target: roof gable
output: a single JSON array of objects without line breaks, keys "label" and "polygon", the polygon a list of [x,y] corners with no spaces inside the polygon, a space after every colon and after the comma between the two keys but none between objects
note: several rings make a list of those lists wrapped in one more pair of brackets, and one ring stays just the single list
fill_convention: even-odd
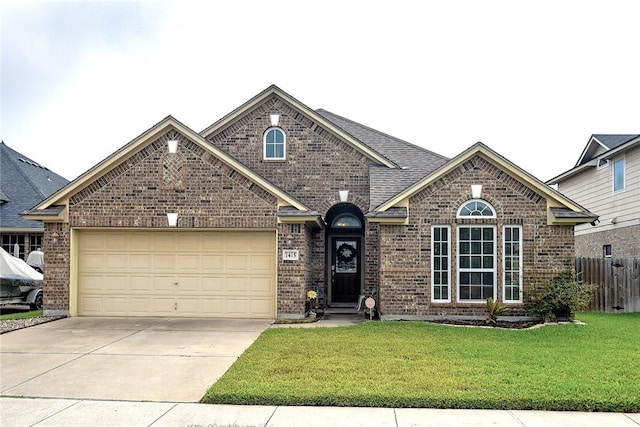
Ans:
[{"label": "roof gable", "polygon": [[[593,220],[596,216],[590,213],[580,205],[553,189],[480,142],[478,142],[454,158],[432,173],[397,195],[378,206],[374,212],[384,212],[393,207],[407,206],[409,198],[431,185],[439,179],[475,156],[480,155],[500,169],[546,198],[548,207],[549,221],[557,224],[559,219],[554,216],[554,212],[559,212],[566,209],[582,215],[572,217],[572,220],[586,222]],[[552,212],[551,208],[560,208]],[[563,220],[569,217],[565,214]]]},{"label": "roof gable", "polygon": [[576,167],[583,165],[607,151],[614,149],[640,136],[639,134],[593,134],[589,140],[575,166]]},{"label": "roof gable", "polygon": [[276,86],[272,85],[199,133],[203,138],[207,139],[216,132],[219,132],[234,122],[271,96],[276,95],[291,106],[307,115],[314,121],[373,161],[391,168],[400,168],[393,161],[339,127],[322,115],[311,109]]},{"label": "roof gable", "polygon": [[[278,199],[280,204],[292,206],[301,211],[310,211],[306,206],[245,166],[221,150],[210,144],[200,135],[172,117],[168,116],[157,124],[121,148],[38,205],[34,210],[24,215],[28,217],[43,219],[41,213],[46,210],[56,205],[66,205],[71,197],[85,188],[101,176],[120,165],[130,157],[134,155],[147,145],[171,129],[175,130],[203,148],[214,156],[234,169]],[[63,220],[64,211],[50,211],[55,212],[56,218],[45,218],[51,220]]]}]

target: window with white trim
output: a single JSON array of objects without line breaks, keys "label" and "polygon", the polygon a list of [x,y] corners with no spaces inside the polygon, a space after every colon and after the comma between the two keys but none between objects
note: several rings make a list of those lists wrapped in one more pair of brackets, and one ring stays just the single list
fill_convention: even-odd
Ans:
[{"label": "window with white trim", "polygon": [[450,302],[450,230],[449,226],[433,226],[431,236],[431,247],[432,251],[431,262],[431,271],[432,275],[431,284],[431,298],[432,302]]},{"label": "window with white trim", "polygon": [[494,226],[458,226],[458,302],[484,302],[490,297],[496,300],[496,234]]},{"label": "window with white trim", "polygon": [[491,205],[487,202],[482,200],[476,199],[467,202],[461,206],[457,213],[457,217],[467,217],[472,216],[474,217],[479,216],[491,218],[495,218],[495,211]]},{"label": "window with white trim", "polygon": [[503,229],[503,300],[506,302],[522,302],[522,230],[521,226],[505,226]]},{"label": "window with white trim", "polygon": [[625,190],[625,161],[624,157],[613,161],[613,189],[614,193]]},{"label": "window with white trim", "polygon": [[284,160],[286,157],[286,137],[284,132],[281,128],[273,127],[267,130],[264,135],[264,148],[263,146],[264,153],[263,158],[266,160]]}]

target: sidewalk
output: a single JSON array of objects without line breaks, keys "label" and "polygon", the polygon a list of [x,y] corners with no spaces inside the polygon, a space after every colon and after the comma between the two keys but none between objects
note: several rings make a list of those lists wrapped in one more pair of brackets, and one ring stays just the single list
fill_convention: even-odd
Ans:
[{"label": "sidewalk", "polygon": [[62,426],[66,427],[85,426],[122,426],[133,427],[137,426],[244,427],[252,426],[293,427],[365,426],[369,427],[386,426],[393,427],[450,426],[547,427],[551,426],[566,427],[592,426],[605,427],[638,427],[640,423],[640,414],[529,411],[513,410],[463,410],[441,409],[313,407],[243,406],[153,402],[76,400],[68,399],[43,399],[2,397],[0,401],[0,425],[18,427],[27,426]]}]

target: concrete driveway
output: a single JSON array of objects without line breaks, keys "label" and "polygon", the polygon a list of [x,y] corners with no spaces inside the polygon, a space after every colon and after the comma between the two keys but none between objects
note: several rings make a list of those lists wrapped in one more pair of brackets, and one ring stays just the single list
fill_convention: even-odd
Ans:
[{"label": "concrete driveway", "polygon": [[63,319],[0,335],[0,384],[2,396],[51,397],[59,398],[177,402],[198,402],[210,385],[217,380],[273,321],[269,320],[142,318],[95,318],[76,317]]}]

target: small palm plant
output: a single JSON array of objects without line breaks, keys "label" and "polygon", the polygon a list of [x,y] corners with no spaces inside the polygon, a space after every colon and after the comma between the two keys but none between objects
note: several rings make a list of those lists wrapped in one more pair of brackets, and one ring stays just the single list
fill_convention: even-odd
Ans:
[{"label": "small palm plant", "polygon": [[485,322],[488,325],[497,326],[497,317],[506,314],[510,309],[498,301],[494,301],[490,296],[486,301],[487,301],[486,305],[488,313],[488,316]]}]

